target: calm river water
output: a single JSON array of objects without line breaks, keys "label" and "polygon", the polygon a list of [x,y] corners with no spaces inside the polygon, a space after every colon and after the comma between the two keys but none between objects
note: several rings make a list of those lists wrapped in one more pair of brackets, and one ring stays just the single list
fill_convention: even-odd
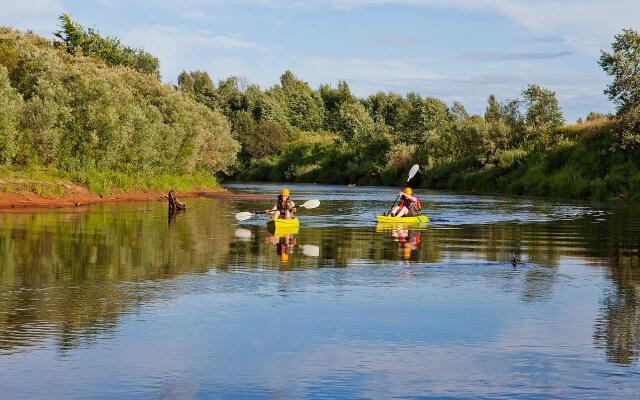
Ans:
[{"label": "calm river water", "polygon": [[[495,196],[470,196],[439,192],[417,191],[432,221],[425,229],[379,229],[373,220],[397,194],[392,188],[290,185],[294,200],[321,199],[321,208],[299,211],[301,226],[299,233],[273,237],[266,229],[264,219],[235,223],[234,212],[267,208],[268,203],[203,199],[188,199],[189,210],[170,221],[162,202],[103,204],[84,210],[59,210],[0,214],[0,399],[32,399],[351,398],[427,397],[440,398],[637,398],[640,388],[640,210],[623,206]],[[278,194],[276,185],[231,185],[234,190]]]}]

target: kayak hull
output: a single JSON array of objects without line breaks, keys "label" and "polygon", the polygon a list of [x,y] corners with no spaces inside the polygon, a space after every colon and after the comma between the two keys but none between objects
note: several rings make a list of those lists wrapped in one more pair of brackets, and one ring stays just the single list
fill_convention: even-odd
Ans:
[{"label": "kayak hull", "polygon": [[273,236],[277,238],[283,237],[289,235],[294,235],[298,233],[299,231],[299,226],[294,226],[296,227],[276,228],[268,228],[269,233]]},{"label": "kayak hull", "polygon": [[420,216],[404,217],[378,216],[376,218],[378,223],[383,224],[423,224],[429,222],[429,218],[424,215],[418,215]]},{"label": "kayak hull", "polygon": [[296,230],[296,233],[299,228],[299,220],[296,218],[292,219],[273,219],[269,220],[267,224],[267,228],[272,231],[291,231]]}]

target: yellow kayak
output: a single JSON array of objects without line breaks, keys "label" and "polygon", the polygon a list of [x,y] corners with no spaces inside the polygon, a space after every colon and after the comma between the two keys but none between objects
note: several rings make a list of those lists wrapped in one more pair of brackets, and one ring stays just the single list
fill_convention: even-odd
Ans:
[{"label": "yellow kayak", "polygon": [[299,219],[295,218],[293,219],[272,219],[268,221],[267,226],[270,230],[282,230],[286,229],[288,230],[295,229],[299,229]]},{"label": "yellow kayak", "polygon": [[299,231],[299,226],[294,226],[296,227],[289,227],[281,228],[277,227],[275,228],[269,227],[268,230],[270,234],[277,238],[283,237],[289,235],[294,235],[298,233]]},{"label": "yellow kayak", "polygon": [[378,216],[376,218],[378,223],[385,224],[417,224],[428,223],[429,221],[428,217],[423,215],[418,215],[420,216],[404,217]]}]

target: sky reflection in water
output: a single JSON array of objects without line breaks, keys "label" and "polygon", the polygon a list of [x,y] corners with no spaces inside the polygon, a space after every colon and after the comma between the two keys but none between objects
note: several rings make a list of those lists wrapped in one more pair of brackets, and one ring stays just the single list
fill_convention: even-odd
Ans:
[{"label": "sky reflection in water", "polygon": [[[80,212],[70,210],[0,215],[0,398],[85,398],[344,397],[384,397],[597,398],[634,398],[640,388],[638,358],[640,347],[640,309],[638,295],[639,212],[631,208],[532,199],[419,192],[433,221],[427,228],[375,229],[374,216],[396,197],[394,189],[291,185],[298,199],[319,198],[323,203],[319,209],[300,211],[301,229],[297,234],[270,235],[261,219],[238,225],[233,219],[234,212],[266,208],[269,204],[196,199],[188,201],[190,209],[169,222],[163,205],[156,203],[102,204]],[[277,193],[278,185],[246,185],[242,189]],[[514,255],[521,263],[512,265]]]}]

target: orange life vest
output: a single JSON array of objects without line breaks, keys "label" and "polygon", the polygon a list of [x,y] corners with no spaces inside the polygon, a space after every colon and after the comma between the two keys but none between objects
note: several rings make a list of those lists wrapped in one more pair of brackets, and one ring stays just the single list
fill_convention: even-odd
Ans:
[{"label": "orange life vest", "polygon": [[409,209],[412,204],[414,204],[414,205],[417,210],[421,210],[422,209],[421,204],[418,198],[416,196],[416,202],[414,203],[412,202],[407,198],[403,196],[403,197],[399,204],[400,206],[400,208],[405,207],[406,207]]}]

